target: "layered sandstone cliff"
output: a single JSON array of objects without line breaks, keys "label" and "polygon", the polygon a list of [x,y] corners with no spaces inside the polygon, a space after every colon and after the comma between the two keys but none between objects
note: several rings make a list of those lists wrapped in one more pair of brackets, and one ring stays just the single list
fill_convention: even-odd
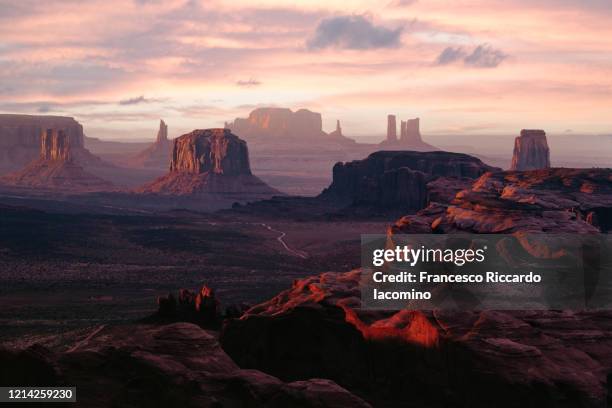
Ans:
[{"label": "layered sandstone cliff", "polygon": [[251,174],[247,144],[228,129],[207,129],[205,130],[195,130],[174,140],[169,172],[155,181],[136,190],[145,193],[155,193],[171,195],[214,194],[230,194],[240,198],[266,198],[279,193]]},{"label": "layered sandstone cliff", "polygon": [[338,163],[333,167],[333,183],[320,195],[348,205],[358,206],[363,205],[382,208],[415,211],[424,208],[428,202],[428,183],[440,178],[453,178],[452,184],[457,184],[466,179],[474,179],[488,171],[499,170],[483,163],[480,159],[464,154],[445,152],[382,151],[371,154],[367,159],[343,163]]},{"label": "layered sandstone cliff", "polygon": [[33,161],[22,170],[8,174],[0,179],[0,183],[7,185],[38,189],[64,190],[74,192],[106,191],[115,189],[111,183],[88,172],[76,162],[72,144],[74,139],[78,144],[78,139],[71,138],[63,130],[53,129],[42,130],[40,137],[39,158]]},{"label": "layered sandstone cliff", "polygon": [[550,153],[545,132],[541,130],[522,129],[519,137],[515,139],[514,149],[511,167],[511,170],[530,170],[550,168]]}]

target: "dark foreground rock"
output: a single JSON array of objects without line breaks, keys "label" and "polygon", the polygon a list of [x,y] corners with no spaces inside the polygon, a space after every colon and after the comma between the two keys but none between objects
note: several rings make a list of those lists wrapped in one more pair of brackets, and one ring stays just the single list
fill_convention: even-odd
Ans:
[{"label": "dark foreground rock", "polygon": [[369,407],[370,405],[330,380],[312,379],[287,383],[260,371],[240,369],[221,348],[213,335],[190,323],[178,323],[164,326],[138,325],[96,329],[63,352],[52,352],[38,345],[21,352],[0,351],[0,383],[4,385],[37,386],[69,385],[77,387],[77,403],[69,406],[86,407],[330,407]]},{"label": "dark foreground rock", "polygon": [[579,313],[555,311],[521,312],[425,312],[406,310],[391,312],[360,310],[359,270],[355,270],[347,273],[328,273],[295,282],[292,288],[253,308],[241,318],[226,322],[221,339],[224,350],[242,367],[259,369],[288,381],[317,377],[330,378],[350,390],[358,390],[377,406],[486,407],[604,407],[608,397],[607,377],[612,373],[612,313]]},{"label": "dark foreground rock", "polygon": [[367,159],[335,164],[333,171],[333,182],[320,196],[345,205],[395,209],[411,212],[424,208],[429,203],[427,184],[441,177],[460,180],[477,178],[486,172],[501,170],[484,164],[480,159],[464,154],[445,152],[382,151],[371,154]]}]

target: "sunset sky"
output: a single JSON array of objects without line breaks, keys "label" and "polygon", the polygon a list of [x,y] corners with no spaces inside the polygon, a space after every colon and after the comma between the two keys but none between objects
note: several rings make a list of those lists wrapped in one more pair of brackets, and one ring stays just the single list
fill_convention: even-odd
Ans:
[{"label": "sunset sky", "polygon": [[306,1],[204,0],[76,1],[0,0],[0,112],[69,115],[82,122],[88,135],[123,140],[153,137],[159,118],[167,120],[171,137],[194,128],[216,127],[259,106],[306,108],[323,113],[325,130],[332,130],[338,118],[348,136],[371,136],[385,133],[387,113],[397,113],[402,119],[421,116],[423,134],[516,134],[522,128],[544,128],[550,133],[612,133],[612,0],[472,0]]}]

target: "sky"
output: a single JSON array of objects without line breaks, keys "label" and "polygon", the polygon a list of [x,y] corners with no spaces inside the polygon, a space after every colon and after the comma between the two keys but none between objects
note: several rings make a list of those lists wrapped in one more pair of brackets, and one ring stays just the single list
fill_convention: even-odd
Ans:
[{"label": "sky", "polygon": [[120,140],[153,139],[160,117],[168,123],[171,137],[196,128],[218,127],[261,106],[306,108],[323,113],[324,130],[332,131],[338,118],[346,135],[363,139],[381,136],[386,131],[386,115],[393,112],[400,120],[420,116],[423,135],[480,135],[517,134],[521,128],[543,128],[549,133],[612,134],[612,0],[380,0],[376,1],[180,0],[86,0],[0,0],[0,112],[75,116],[89,136]]}]

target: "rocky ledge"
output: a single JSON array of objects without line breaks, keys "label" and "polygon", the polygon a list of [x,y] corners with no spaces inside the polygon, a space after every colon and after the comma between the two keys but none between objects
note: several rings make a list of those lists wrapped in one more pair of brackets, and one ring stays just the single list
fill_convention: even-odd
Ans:
[{"label": "rocky ledge", "polygon": [[76,406],[84,407],[137,406],[174,407],[332,407],[370,407],[370,405],[330,380],[324,379],[309,379],[302,381],[284,382],[273,376],[260,371],[240,369],[221,348],[214,334],[190,323],[177,323],[163,326],[139,325],[109,327],[101,326],[80,336],[65,351],[52,351],[38,344],[22,351],[0,350],[0,383],[7,384],[57,386],[65,385],[76,386],[78,391]]},{"label": "rocky ledge", "polygon": [[390,311],[369,311],[360,309],[359,269],[348,273],[328,273],[296,281],[292,287],[270,300],[252,308],[242,318],[227,321],[221,336],[222,347],[242,368],[257,368],[287,381],[318,377],[329,378],[350,390],[359,390],[374,406],[483,407],[517,407],[521,406],[544,407],[604,407],[608,392],[607,378],[612,372],[612,316],[608,313],[579,313],[555,311],[519,312],[425,312],[408,310]]}]

